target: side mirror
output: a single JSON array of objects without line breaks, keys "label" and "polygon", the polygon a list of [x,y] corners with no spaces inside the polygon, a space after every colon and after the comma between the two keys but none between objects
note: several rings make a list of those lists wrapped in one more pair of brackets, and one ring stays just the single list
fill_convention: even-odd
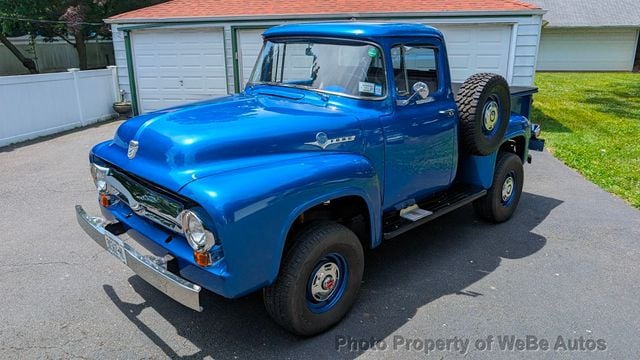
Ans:
[{"label": "side mirror", "polygon": [[312,48],[312,44],[308,44],[307,48],[305,50],[305,55],[309,57],[313,57],[313,58],[310,69],[310,77],[311,81],[315,81],[317,77],[317,74],[319,70],[319,66],[317,64],[317,55],[313,52]]},{"label": "side mirror", "polygon": [[414,92],[410,97],[404,100],[400,100],[398,101],[398,105],[402,106],[406,106],[407,105],[411,102],[415,100],[419,97],[423,100],[426,99],[429,95],[429,89],[427,85],[423,82],[416,82],[413,86],[412,88]]},{"label": "side mirror", "polygon": [[413,85],[412,89],[413,87],[414,94],[419,94],[419,95],[422,99],[426,99],[429,95],[429,89],[427,85],[423,82],[417,82]]},{"label": "side mirror", "polygon": [[309,44],[305,50],[305,55],[308,56],[315,56],[315,55],[312,50],[311,44]]}]

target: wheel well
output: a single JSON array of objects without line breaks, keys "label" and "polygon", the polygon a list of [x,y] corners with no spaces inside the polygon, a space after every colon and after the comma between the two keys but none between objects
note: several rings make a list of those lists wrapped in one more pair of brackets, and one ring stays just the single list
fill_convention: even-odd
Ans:
[{"label": "wheel well", "polygon": [[358,196],[347,196],[326,201],[311,208],[305,211],[296,218],[287,235],[284,251],[286,252],[293,244],[297,235],[305,228],[313,223],[321,221],[333,221],[342,224],[354,232],[359,239],[364,249],[371,247],[371,231],[369,210],[366,201],[362,198]]},{"label": "wheel well", "polygon": [[525,156],[525,146],[526,142],[524,136],[518,136],[505,141],[501,146],[499,152],[511,152],[515,154],[520,158],[523,163],[526,161]]}]

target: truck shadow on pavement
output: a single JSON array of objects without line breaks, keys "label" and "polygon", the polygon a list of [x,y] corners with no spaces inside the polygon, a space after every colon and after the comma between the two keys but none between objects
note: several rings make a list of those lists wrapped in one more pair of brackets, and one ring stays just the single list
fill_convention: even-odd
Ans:
[{"label": "truck shadow on pavement", "polygon": [[[362,349],[337,348],[338,336],[349,336],[360,339],[385,339],[412,319],[420,308],[444,296],[455,294],[462,296],[478,297],[484,294],[466,289],[497,269],[503,259],[521,259],[536,253],[546,245],[546,239],[532,232],[562,201],[529,193],[523,193],[519,209],[510,221],[497,225],[484,223],[475,217],[471,206],[467,206],[384,244],[380,248],[367,252],[365,274],[359,298],[351,311],[344,320],[328,332],[309,339],[298,338],[281,329],[271,321],[263,307],[261,291],[240,299],[229,300],[208,292],[201,295],[204,312],[198,313],[181,306],[158,292],[136,275],[128,279],[131,286],[146,301],[138,305],[121,301],[111,286],[104,284],[104,290],[122,314],[170,358],[202,358],[209,355],[215,358],[354,358],[363,353]],[[175,328],[178,335],[188,340],[200,350],[185,356],[182,341],[165,341],[144,322],[139,315],[149,307]],[[424,323],[424,336],[443,324]],[[511,296],[514,294],[504,293],[498,296]]]}]

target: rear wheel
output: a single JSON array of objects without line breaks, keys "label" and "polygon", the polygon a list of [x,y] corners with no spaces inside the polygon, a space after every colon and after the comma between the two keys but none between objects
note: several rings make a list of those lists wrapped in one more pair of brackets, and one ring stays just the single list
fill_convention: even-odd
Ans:
[{"label": "rear wheel", "polygon": [[343,318],[354,302],[361,283],[364,266],[364,256],[362,246],[356,235],[345,226],[335,223],[322,223],[310,227],[298,235],[293,246],[285,256],[279,276],[275,283],[264,289],[264,300],[267,311],[276,322],[293,333],[303,336],[310,336],[325,331]]},{"label": "rear wheel", "polygon": [[475,201],[474,206],[477,214],[483,219],[494,222],[503,222],[509,219],[515,211],[520,200],[523,184],[524,175],[522,161],[517,155],[509,152],[498,153],[498,157],[492,185],[485,196]]}]

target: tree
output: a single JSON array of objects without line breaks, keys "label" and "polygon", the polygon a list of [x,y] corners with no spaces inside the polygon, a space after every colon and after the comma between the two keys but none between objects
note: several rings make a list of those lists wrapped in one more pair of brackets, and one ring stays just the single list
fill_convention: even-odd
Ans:
[{"label": "tree", "polygon": [[61,39],[74,47],[77,53],[80,69],[87,69],[86,41],[97,37],[110,38],[110,29],[102,20],[116,14],[162,2],[167,0],[20,0],[0,0],[0,40],[23,64],[32,73],[37,72],[34,61],[24,56],[16,47],[11,44],[5,35],[14,34],[38,36],[42,36],[47,40]]},{"label": "tree", "polygon": [[7,47],[7,48],[29,71],[31,74],[35,74],[39,72],[33,59],[28,58],[21,53],[7,38],[0,30],[0,43]]}]

